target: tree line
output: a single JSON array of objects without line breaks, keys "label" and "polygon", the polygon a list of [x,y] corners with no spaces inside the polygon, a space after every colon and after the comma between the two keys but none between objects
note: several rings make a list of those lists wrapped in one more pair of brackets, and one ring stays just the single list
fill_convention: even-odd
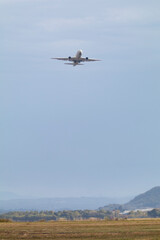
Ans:
[{"label": "tree line", "polygon": [[154,209],[151,211],[146,212],[142,211],[130,211],[129,213],[125,214],[121,214],[119,210],[112,211],[104,210],[77,210],[73,211],[69,210],[60,211],[56,212],[52,211],[14,211],[6,213],[0,214],[0,223],[4,220],[20,221],[24,222],[43,221],[48,221],[55,220],[53,221],[64,220],[77,220],[98,219],[104,219],[109,220],[129,218],[153,218],[160,217],[160,209]]},{"label": "tree line", "polygon": [[45,220],[45,221],[65,219],[68,220],[77,220],[93,218],[103,219],[107,218],[111,219],[113,216],[112,212],[108,211],[100,210],[101,211],[91,210],[77,210],[73,211],[67,210],[63,210],[65,211],[60,211],[56,212],[52,211],[15,211],[2,214],[0,214],[0,219],[9,219],[15,221],[36,221]]}]

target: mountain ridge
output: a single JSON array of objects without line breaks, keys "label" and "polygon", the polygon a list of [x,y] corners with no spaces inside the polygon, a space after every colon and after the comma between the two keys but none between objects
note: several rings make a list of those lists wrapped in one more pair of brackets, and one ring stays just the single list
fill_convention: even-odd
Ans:
[{"label": "mountain ridge", "polygon": [[[4,200],[0,200],[0,210],[2,211],[6,210],[13,211],[18,210],[16,211],[23,210],[35,210],[39,211],[44,210],[52,210],[56,211],[67,210],[75,210],[79,209],[83,210],[87,209],[89,210],[96,209],[100,206],[104,205],[107,203],[115,202],[116,203],[120,201],[120,197],[119,199],[103,197],[83,197],[75,198],[69,197],[71,198],[46,198],[26,199],[16,199]],[[124,201],[125,200],[121,201],[124,202]]]},{"label": "mountain ridge", "polygon": [[98,209],[111,210],[121,210],[119,211],[130,210],[142,209],[151,208],[160,208],[160,186],[157,186],[143,193],[138,195],[128,202],[124,204],[113,204],[107,205],[103,207],[102,207]]}]

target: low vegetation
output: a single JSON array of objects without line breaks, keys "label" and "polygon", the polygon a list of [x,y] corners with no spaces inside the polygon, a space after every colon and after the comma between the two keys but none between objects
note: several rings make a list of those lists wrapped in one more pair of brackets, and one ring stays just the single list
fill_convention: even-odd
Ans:
[{"label": "low vegetation", "polygon": [[92,221],[64,221],[32,222],[14,222],[0,223],[0,239],[6,239],[10,240],[19,239],[45,239],[64,240],[68,239],[75,240],[81,239],[90,240],[102,240],[106,239],[111,240],[156,240],[160,239],[160,219],[144,219],[142,220],[128,220],[110,221],[106,220]]}]

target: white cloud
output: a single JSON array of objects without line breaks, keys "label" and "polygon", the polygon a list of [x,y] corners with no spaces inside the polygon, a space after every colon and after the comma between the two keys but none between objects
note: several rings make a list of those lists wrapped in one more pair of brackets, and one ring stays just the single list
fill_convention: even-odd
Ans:
[{"label": "white cloud", "polygon": [[[34,1],[32,0],[0,0],[0,4],[12,4],[26,2],[30,2],[28,1],[32,2]],[[42,1],[40,0],[34,0],[35,2]]]},{"label": "white cloud", "polygon": [[70,18],[72,19],[66,18],[61,18],[55,19],[57,18],[52,19],[48,19],[43,21],[44,22],[39,23],[39,26],[43,27],[45,30],[50,31],[58,31],[62,29],[68,30],[69,29],[77,28],[77,29],[81,27],[85,28],[89,26],[94,22],[94,18],[88,17],[84,18]]},{"label": "white cloud", "polygon": [[159,12],[157,9],[153,8],[148,8],[142,7],[144,8],[132,7],[126,7],[128,8],[122,7],[124,8],[113,8],[107,9],[103,12],[105,20],[106,23],[115,24],[146,24],[150,22],[153,22],[160,21],[160,17]]},{"label": "white cloud", "polygon": [[[55,49],[53,50],[60,49],[79,49],[81,45],[82,46],[86,46],[89,45],[89,42],[82,40],[78,39],[74,39],[70,38],[72,39],[66,39],[57,41],[53,41],[49,43],[47,43],[47,47],[48,45],[50,49]],[[62,51],[63,53],[63,50]]]},{"label": "white cloud", "polygon": [[96,26],[98,28],[112,26],[110,27],[119,26],[134,25],[138,26],[142,25],[153,24],[157,22],[160,22],[160,17],[159,12],[157,9],[141,8],[132,7],[128,8],[123,7],[121,8],[107,8],[102,11],[101,14],[96,13],[98,14],[97,15],[80,18],[52,18],[44,20],[37,25],[41,27],[47,31],[52,32],[56,31],[69,30],[78,30],[95,29]]},{"label": "white cloud", "polygon": [[139,12],[135,9],[123,8],[117,8],[112,9],[108,9],[106,10],[105,21],[109,23],[121,23],[119,24],[131,22],[135,21],[133,22],[140,20],[141,17]]}]

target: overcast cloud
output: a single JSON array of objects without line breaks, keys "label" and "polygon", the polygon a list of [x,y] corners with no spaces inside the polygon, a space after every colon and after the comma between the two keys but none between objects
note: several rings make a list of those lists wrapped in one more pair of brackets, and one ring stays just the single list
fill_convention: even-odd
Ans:
[{"label": "overcast cloud", "polygon": [[[159,168],[160,146],[159,138],[160,132],[160,84],[159,80],[160,72],[160,47],[159,43],[160,35],[159,29],[160,25],[160,1],[138,0],[131,1],[125,0],[120,1],[96,0],[75,1],[71,0],[18,0],[0,0],[1,12],[1,53],[0,57],[1,67],[1,121],[1,163],[0,182],[2,190],[15,192],[21,194],[41,196],[124,196],[137,194],[160,184]],[[82,49],[84,56],[101,59],[101,62],[87,64],[74,68],[64,65],[63,62],[51,60],[50,57],[66,57],[75,55],[77,49]]]}]

